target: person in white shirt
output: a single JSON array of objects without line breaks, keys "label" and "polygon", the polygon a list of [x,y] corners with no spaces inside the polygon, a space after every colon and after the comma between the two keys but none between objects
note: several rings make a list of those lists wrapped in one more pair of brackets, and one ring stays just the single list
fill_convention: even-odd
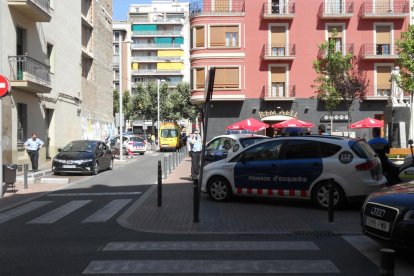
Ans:
[{"label": "person in white shirt", "polygon": [[38,138],[37,137],[36,133],[32,133],[32,137],[27,140],[24,144],[27,152],[30,158],[32,166],[32,171],[37,173],[38,169],[38,162],[39,152],[40,148],[44,145],[43,141]]},{"label": "person in white shirt", "polygon": [[187,142],[187,147],[189,154],[191,158],[191,175],[193,179],[197,177],[198,177],[200,169],[200,164],[202,145],[202,140],[198,130],[196,130],[188,137]]}]

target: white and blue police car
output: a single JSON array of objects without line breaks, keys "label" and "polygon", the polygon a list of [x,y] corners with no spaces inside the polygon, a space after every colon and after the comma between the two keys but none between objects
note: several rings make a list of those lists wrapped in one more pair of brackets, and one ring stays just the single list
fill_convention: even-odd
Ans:
[{"label": "white and blue police car", "polygon": [[339,207],[351,198],[362,198],[381,187],[385,186],[387,182],[383,175],[380,161],[376,154],[365,140],[335,136],[306,135],[302,136],[279,137],[262,141],[246,148],[237,154],[207,165],[203,172],[202,191],[206,193],[215,201],[226,201],[233,195],[252,195],[311,199],[319,208],[327,208],[329,203],[329,181],[334,184],[334,206]]}]

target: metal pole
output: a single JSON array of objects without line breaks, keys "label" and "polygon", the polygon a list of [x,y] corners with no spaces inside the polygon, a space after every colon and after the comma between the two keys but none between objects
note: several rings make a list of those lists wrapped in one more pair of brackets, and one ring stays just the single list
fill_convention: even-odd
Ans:
[{"label": "metal pole", "polygon": [[160,90],[159,92],[160,86],[160,79],[157,79],[157,128],[158,136],[159,138],[160,121]]},{"label": "metal pole", "polygon": [[[0,198],[3,198],[3,153],[3,136],[2,119],[3,121],[2,114],[2,100],[0,97],[0,163],[1,161],[0,168]],[[0,48],[2,48],[2,45],[0,45]],[[3,31],[1,30],[0,30],[1,33]]]},{"label": "metal pole", "polygon": [[394,275],[395,261],[395,250],[386,248],[380,250],[381,255],[380,256],[380,265],[379,274],[385,276],[392,276]]},{"label": "metal pole", "polygon": [[161,164],[161,160],[158,160],[158,195],[157,206],[160,207],[162,206],[162,173]]},{"label": "metal pole", "polygon": [[167,177],[167,164],[168,160],[167,162],[167,158],[168,157],[164,156],[164,163],[163,178],[166,179]]},{"label": "metal pole", "polygon": [[334,182],[332,178],[330,178],[329,181],[329,187],[328,210],[328,220],[329,222],[333,222],[334,220],[334,184],[333,184]]},{"label": "metal pole", "polygon": [[172,155],[172,168],[174,171],[176,166],[175,159],[175,151]]},{"label": "metal pole", "polygon": [[119,45],[119,66],[120,82],[119,89],[120,87],[119,96],[119,128],[120,132],[119,137],[120,135],[120,150],[119,159],[123,161],[123,87],[122,58],[122,44],[121,39],[122,35],[120,34],[118,39]]},{"label": "metal pole", "polygon": [[167,155],[168,159],[168,174],[171,174],[172,168],[171,159],[171,155],[169,154]]},{"label": "metal pole", "polygon": [[28,189],[28,164],[24,164],[23,166],[24,180],[24,189]]},{"label": "metal pole", "polygon": [[193,216],[193,221],[194,223],[198,223],[199,221],[199,199],[200,195],[198,191],[198,180],[199,179],[195,178],[193,180],[193,211],[194,209]]}]

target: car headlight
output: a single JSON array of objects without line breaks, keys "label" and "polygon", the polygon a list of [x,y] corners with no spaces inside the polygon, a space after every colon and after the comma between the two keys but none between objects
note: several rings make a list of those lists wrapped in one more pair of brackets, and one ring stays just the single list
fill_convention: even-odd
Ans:
[{"label": "car headlight", "polygon": [[56,162],[63,163],[66,161],[64,160],[55,158],[54,161]]},{"label": "car headlight", "polygon": [[83,159],[79,160],[73,160],[72,162],[75,164],[79,164],[91,162],[94,160],[92,159]]},{"label": "car headlight", "polygon": [[404,216],[404,220],[414,221],[414,210],[409,210]]}]

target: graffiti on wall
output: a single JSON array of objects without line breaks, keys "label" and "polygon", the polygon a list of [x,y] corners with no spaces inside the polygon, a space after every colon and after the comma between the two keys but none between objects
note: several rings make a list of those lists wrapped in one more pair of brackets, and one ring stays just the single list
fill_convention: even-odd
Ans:
[{"label": "graffiti on wall", "polygon": [[92,140],[101,140],[105,141],[108,137],[111,138],[115,136],[116,134],[116,129],[114,123],[102,122],[86,117],[83,116],[81,121],[82,131],[82,137],[83,139]]}]

